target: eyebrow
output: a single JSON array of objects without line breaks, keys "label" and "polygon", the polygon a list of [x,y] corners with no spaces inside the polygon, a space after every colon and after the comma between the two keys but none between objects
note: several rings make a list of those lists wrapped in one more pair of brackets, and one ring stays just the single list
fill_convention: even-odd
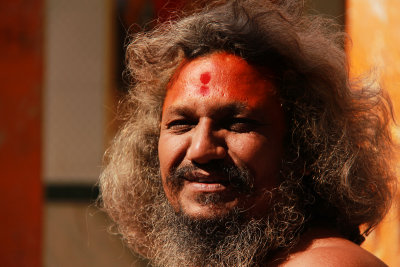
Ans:
[{"label": "eyebrow", "polygon": [[[240,102],[234,102],[221,106],[217,106],[210,109],[210,114],[208,115],[216,116],[220,116],[222,117],[228,114],[235,115],[239,114],[248,113],[248,110],[245,104]],[[169,107],[166,111],[167,114],[174,115],[188,116],[189,117],[195,116],[196,112],[196,109],[189,107],[185,105],[176,105],[178,106],[173,106]]]}]

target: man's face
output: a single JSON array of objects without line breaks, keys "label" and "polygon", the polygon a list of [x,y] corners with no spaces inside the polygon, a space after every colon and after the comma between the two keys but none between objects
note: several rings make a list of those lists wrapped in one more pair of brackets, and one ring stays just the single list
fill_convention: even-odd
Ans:
[{"label": "man's face", "polygon": [[158,149],[163,187],[168,200],[174,209],[192,218],[207,219],[217,219],[225,216],[235,209],[245,211],[250,217],[263,217],[268,209],[269,191],[277,185],[283,150],[283,140],[285,131],[284,116],[274,86],[266,76],[267,72],[250,65],[240,57],[225,53],[214,53],[193,60],[180,67],[168,86],[163,108]]}]

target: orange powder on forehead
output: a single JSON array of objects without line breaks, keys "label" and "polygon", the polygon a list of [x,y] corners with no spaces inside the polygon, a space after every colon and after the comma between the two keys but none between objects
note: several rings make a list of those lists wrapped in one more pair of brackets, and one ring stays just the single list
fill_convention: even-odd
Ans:
[{"label": "orange powder on forehead", "polygon": [[199,101],[203,98],[212,98],[216,100],[233,101],[237,101],[242,102],[252,107],[256,106],[266,97],[272,99],[276,97],[273,82],[265,77],[268,72],[255,66],[251,65],[242,58],[225,52],[222,53],[216,53],[197,58],[190,61],[185,60],[181,63],[167,87],[167,93],[163,108],[163,110],[178,98],[180,102],[186,103],[189,98],[196,95],[200,97]]}]

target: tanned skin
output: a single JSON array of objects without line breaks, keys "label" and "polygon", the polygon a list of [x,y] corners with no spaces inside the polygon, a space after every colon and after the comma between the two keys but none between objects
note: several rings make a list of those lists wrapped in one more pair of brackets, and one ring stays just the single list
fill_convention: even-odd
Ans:
[{"label": "tanned skin", "polygon": [[348,267],[364,267],[375,266],[377,267],[388,266],[372,254],[350,241],[341,237],[339,233],[333,229],[317,228],[312,228],[303,234],[299,243],[290,253],[288,256],[279,255],[271,262],[267,266],[280,267],[324,266],[331,267],[339,266]]},{"label": "tanned skin", "polygon": [[[265,194],[265,190],[270,190],[276,186],[283,149],[283,139],[285,128],[282,110],[272,83],[263,76],[261,72],[241,58],[227,53],[215,53],[192,61],[183,66],[172,80],[164,102],[159,143],[159,157],[164,189],[169,201],[176,211],[181,211],[194,218],[214,218],[226,215],[237,207],[244,210],[251,216],[262,216],[269,196]],[[202,167],[213,161],[218,161],[248,169],[254,177],[254,191],[251,196],[238,193],[229,184],[229,177],[224,177]],[[189,165],[199,166],[199,170],[186,178],[179,193],[172,190],[166,179],[174,169]],[[204,205],[196,200],[205,194],[219,194],[220,202]]]}]

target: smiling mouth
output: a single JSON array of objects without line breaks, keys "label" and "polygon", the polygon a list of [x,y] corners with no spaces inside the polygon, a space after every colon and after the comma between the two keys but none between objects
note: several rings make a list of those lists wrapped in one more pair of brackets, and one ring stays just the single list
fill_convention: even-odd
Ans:
[{"label": "smiling mouth", "polygon": [[229,179],[227,179],[212,175],[206,175],[198,173],[193,173],[186,175],[182,178],[185,180],[189,182],[207,184],[220,184],[226,186],[228,186],[230,182],[229,183]]},{"label": "smiling mouth", "polygon": [[209,180],[197,179],[199,180],[195,179],[184,179],[187,181],[193,183],[210,184],[220,184],[226,186],[230,185],[229,184],[229,182],[225,180]]},{"label": "smiling mouth", "polygon": [[230,184],[229,179],[225,179],[217,176],[211,175],[206,175],[198,173],[191,173],[187,175],[186,174],[183,178],[185,182],[186,186],[190,188],[195,191],[208,192],[219,192],[227,190],[227,189]]},{"label": "smiling mouth", "polygon": [[247,169],[240,169],[237,167],[232,165],[212,164],[201,166],[195,166],[189,165],[183,166],[172,171],[170,175],[166,177],[166,182],[174,191],[178,192],[184,189],[192,191],[192,193],[212,193],[214,192],[220,194],[222,191],[243,194],[250,194],[253,190],[252,184],[253,179],[250,175]]}]

